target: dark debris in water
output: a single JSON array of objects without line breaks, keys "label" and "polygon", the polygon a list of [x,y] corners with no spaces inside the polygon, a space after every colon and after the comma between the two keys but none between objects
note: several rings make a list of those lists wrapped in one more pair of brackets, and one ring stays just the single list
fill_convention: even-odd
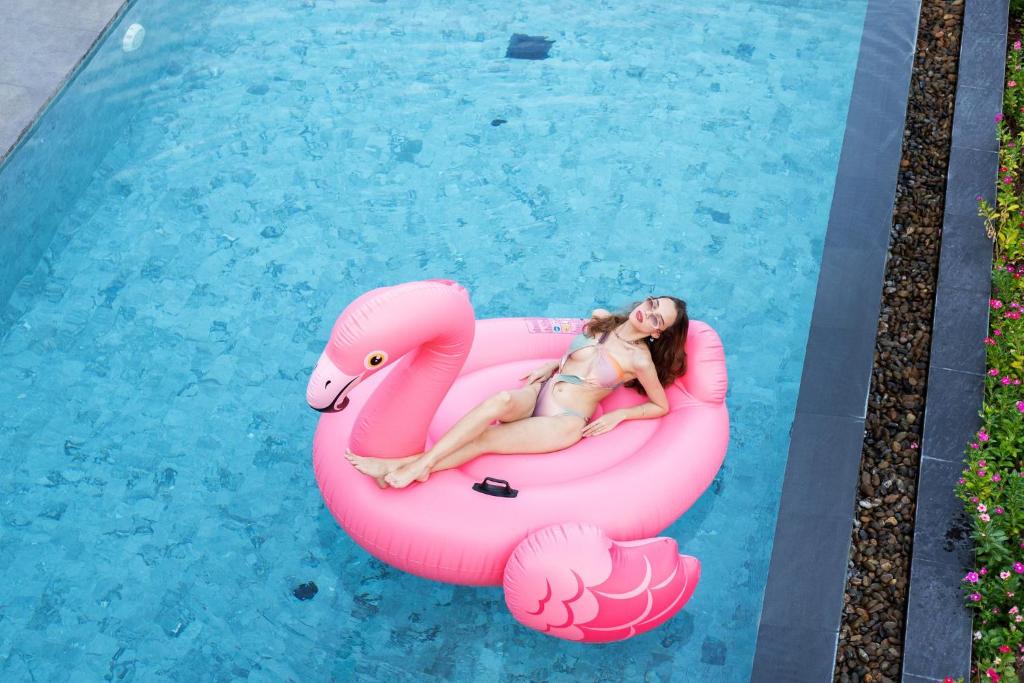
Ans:
[{"label": "dark debris in water", "polygon": [[491,125],[495,127],[496,127],[508,122],[504,119],[500,118],[496,118],[491,121]]},{"label": "dark debris in water", "polygon": [[531,36],[516,33],[512,35],[510,39],[506,54],[507,58],[534,60],[539,60],[548,58],[548,54],[551,47],[555,41],[549,40],[544,36]]},{"label": "dark debris in water", "polygon": [[311,599],[318,593],[318,587],[314,582],[310,581],[299,585],[293,589],[293,595],[298,599],[302,601]]},{"label": "dark debris in water", "polygon": [[283,226],[277,225],[268,225],[260,233],[262,237],[270,239],[277,238],[284,234],[284,230]]}]

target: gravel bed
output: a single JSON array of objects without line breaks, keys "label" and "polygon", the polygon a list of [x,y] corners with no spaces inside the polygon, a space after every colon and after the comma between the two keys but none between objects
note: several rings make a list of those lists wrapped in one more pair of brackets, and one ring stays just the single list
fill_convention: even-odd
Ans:
[{"label": "gravel bed", "polygon": [[964,0],[923,0],[910,95],[876,343],[858,492],[834,679],[843,683],[899,681],[900,674],[921,434],[931,336],[931,328],[955,94]]}]

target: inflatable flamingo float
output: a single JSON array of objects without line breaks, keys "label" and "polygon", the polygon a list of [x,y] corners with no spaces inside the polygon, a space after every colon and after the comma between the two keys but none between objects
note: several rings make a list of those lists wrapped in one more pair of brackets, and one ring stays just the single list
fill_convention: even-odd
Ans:
[{"label": "inflatable flamingo float", "polygon": [[[544,455],[484,455],[459,468],[434,473],[427,482],[404,489],[380,489],[372,479],[357,472],[344,458],[345,449],[376,457],[400,457],[422,452],[473,406],[495,392],[518,385],[518,378],[543,361],[561,356],[585,321],[523,318],[476,320],[466,290],[452,281],[428,280],[371,290],[353,301],[338,318],[306,389],[309,405],[322,412],[314,438],[314,473],[329,510],[353,539],[376,558],[424,578],[469,585],[504,585],[506,604],[519,622],[553,636],[587,643],[621,640],[652,629],[675,614],[692,595],[701,574],[698,559],[679,554],[675,540],[656,536],[688,509],[712,481],[723,461],[728,441],[727,380],[723,350],[717,334],[706,323],[690,321],[687,343],[689,372],[667,389],[671,412],[659,419],[626,421],[608,434],[583,440],[566,450]],[[621,387],[604,400],[597,413],[642,402],[640,394]]]}]

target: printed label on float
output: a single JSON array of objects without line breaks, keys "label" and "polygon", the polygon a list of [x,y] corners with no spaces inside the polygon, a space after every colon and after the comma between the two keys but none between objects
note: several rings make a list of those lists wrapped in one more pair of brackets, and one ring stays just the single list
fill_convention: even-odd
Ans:
[{"label": "printed label on float", "polygon": [[583,328],[586,321],[579,319],[547,318],[529,318],[525,320],[530,333],[547,333],[570,334],[579,334],[583,332]]}]

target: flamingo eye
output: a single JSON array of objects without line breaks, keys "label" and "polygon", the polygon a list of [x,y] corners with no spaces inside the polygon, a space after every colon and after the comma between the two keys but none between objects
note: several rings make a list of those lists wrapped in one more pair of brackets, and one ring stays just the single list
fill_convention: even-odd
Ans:
[{"label": "flamingo eye", "polygon": [[383,351],[374,351],[369,353],[364,360],[364,366],[368,369],[374,369],[379,367],[387,361],[387,353]]}]

